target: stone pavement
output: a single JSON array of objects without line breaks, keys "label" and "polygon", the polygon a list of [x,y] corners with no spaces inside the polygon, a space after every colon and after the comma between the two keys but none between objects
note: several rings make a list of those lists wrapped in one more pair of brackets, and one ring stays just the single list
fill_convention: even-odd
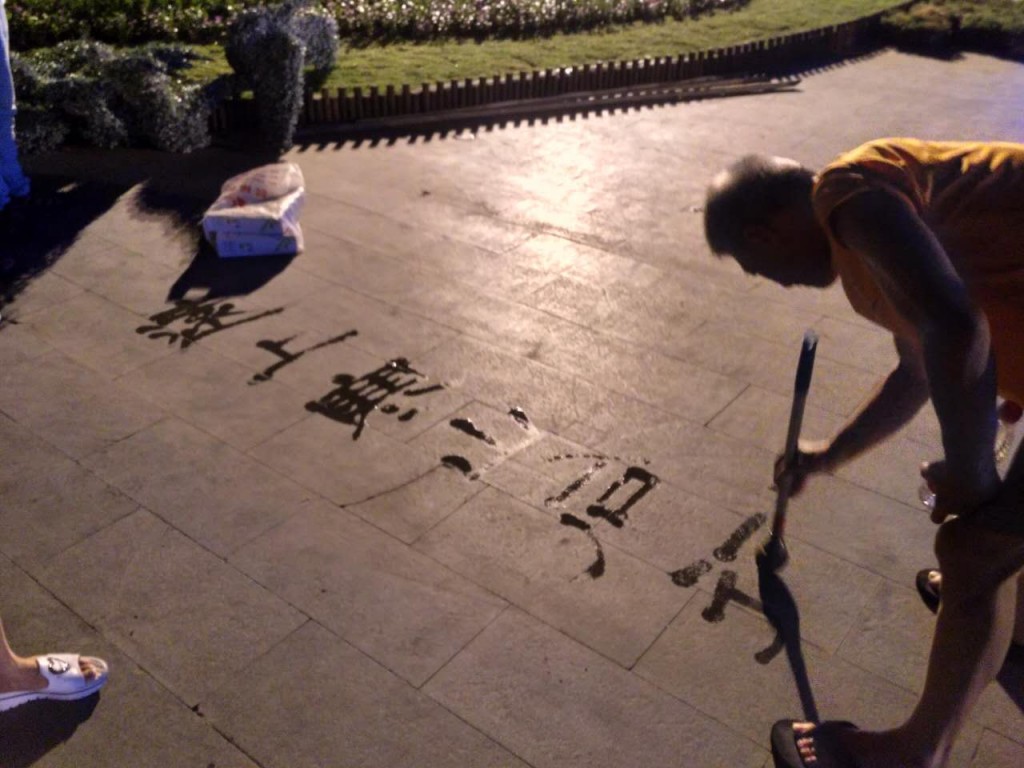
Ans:
[{"label": "stone pavement", "polygon": [[[767,765],[769,724],[801,712],[792,675],[758,606],[752,532],[772,508],[770,466],[782,443],[800,336],[810,326],[822,336],[804,434],[823,437],[840,424],[894,361],[888,338],[853,315],[839,291],[782,290],[709,256],[700,231],[703,188],[718,168],[750,150],[789,155],[813,165],[879,135],[1024,140],[1024,66],[981,57],[938,62],[889,52],[807,77],[799,91],[372,144],[311,145],[292,152],[308,179],[307,252],[290,262],[225,262],[198,256],[194,220],[227,175],[262,162],[243,153],[214,150],[183,158],[141,152],[68,152],[31,163],[37,182],[59,201],[32,243],[49,266],[14,286],[0,335],[0,610],[16,650],[83,650],[108,658],[113,674],[101,697],[81,706],[31,705],[0,717],[0,766],[570,768]],[[937,424],[928,412],[886,446],[834,476],[816,480],[792,506],[786,581],[797,599],[809,677],[821,714],[883,728],[905,717],[922,685],[932,618],[913,591],[913,574],[932,562],[932,528],[916,499],[918,462],[937,456]],[[958,745],[951,765],[983,768],[1024,765],[1024,671],[1008,667],[984,697]]]}]

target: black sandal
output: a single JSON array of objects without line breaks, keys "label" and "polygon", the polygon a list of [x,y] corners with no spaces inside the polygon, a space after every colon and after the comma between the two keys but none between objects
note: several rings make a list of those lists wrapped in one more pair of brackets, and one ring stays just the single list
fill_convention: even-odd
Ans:
[{"label": "black sandal", "polygon": [[[844,731],[857,730],[856,726],[847,721],[827,721],[819,724],[806,734],[797,735],[793,729],[794,720],[780,720],[774,724],[771,733],[771,746],[775,768],[856,768],[856,763],[839,740],[839,734]],[[804,761],[796,744],[797,739],[810,738],[814,740],[815,752],[815,760],[810,763]]]}]

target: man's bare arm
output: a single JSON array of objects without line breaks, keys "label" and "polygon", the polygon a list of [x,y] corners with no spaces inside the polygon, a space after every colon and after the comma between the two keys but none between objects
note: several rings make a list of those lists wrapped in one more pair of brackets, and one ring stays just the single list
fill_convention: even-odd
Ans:
[{"label": "man's bare arm", "polygon": [[818,458],[819,468],[823,470],[835,469],[883,441],[907,424],[920,410],[928,400],[929,395],[927,378],[919,350],[906,340],[894,338],[899,356],[899,364],[881,383],[850,419],[826,445]]},{"label": "man's bare arm", "polygon": [[995,407],[996,381],[987,320],[970,299],[964,285],[939,241],[908,203],[897,195],[879,191],[859,195],[837,210],[834,223],[840,240],[862,256],[884,293],[901,316],[916,329],[933,402],[941,427],[947,468],[954,483],[945,499],[949,513],[965,511],[991,498],[999,486],[992,450],[996,429]]}]

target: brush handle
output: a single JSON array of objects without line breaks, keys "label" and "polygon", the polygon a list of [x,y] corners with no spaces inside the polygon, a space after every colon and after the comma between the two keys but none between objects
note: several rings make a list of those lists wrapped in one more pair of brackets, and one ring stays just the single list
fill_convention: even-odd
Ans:
[{"label": "brush handle", "polygon": [[[793,465],[796,455],[806,401],[812,377],[818,340],[817,334],[811,329],[804,334],[795,381],[794,392],[784,453],[783,466],[787,468]],[[784,532],[787,506],[792,484],[792,476],[785,472],[778,482],[778,492],[772,526],[772,537],[781,539]]]}]

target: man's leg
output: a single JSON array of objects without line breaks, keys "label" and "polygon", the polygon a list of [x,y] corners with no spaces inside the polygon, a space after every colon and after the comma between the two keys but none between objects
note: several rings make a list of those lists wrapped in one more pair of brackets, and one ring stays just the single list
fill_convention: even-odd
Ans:
[{"label": "man's leg", "polygon": [[[1019,573],[1024,566],[1024,452],[1019,451],[1002,488],[999,509],[985,510],[983,518],[969,521],[957,519],[942,524],[936,538],[936,551],[943,576],[942,601],[937,620],[925,685],[920,699],[910,718],[900,727],[883,733],[852,731],[839,735],[860,768],[936,768],[943,766],[968,715],[987,686],[1001,670],[1014,632],[1022,625],[1017,614]],[[812,725],[800,723],[794,730],[806,736],[798,741],[805,760],[815,753]]]},{"label": "man's leg", "polygon": [[[1016,623],[1013,635],[1013,642],[1017,645],[1024,647],[1024,571],[1018,577],[1016,619]],[[937,593],[941,595],[942,580],[940,571],[936,570],[931,572],[929,579]]]},{"label": "man's leg", "polygon": [[[0,182],[4,183],[0,190],[0,198],[7,197],[3,194],[5,186],[9,195],[18,197],[27,196],[30,190],[30,185],[19,164],[14,130],[15,106],[14,85],[9,60],[10,47],[7,21],[3,0],[0,0]],[[0,199],[0,207],[6,203],[6,199]]]}]

